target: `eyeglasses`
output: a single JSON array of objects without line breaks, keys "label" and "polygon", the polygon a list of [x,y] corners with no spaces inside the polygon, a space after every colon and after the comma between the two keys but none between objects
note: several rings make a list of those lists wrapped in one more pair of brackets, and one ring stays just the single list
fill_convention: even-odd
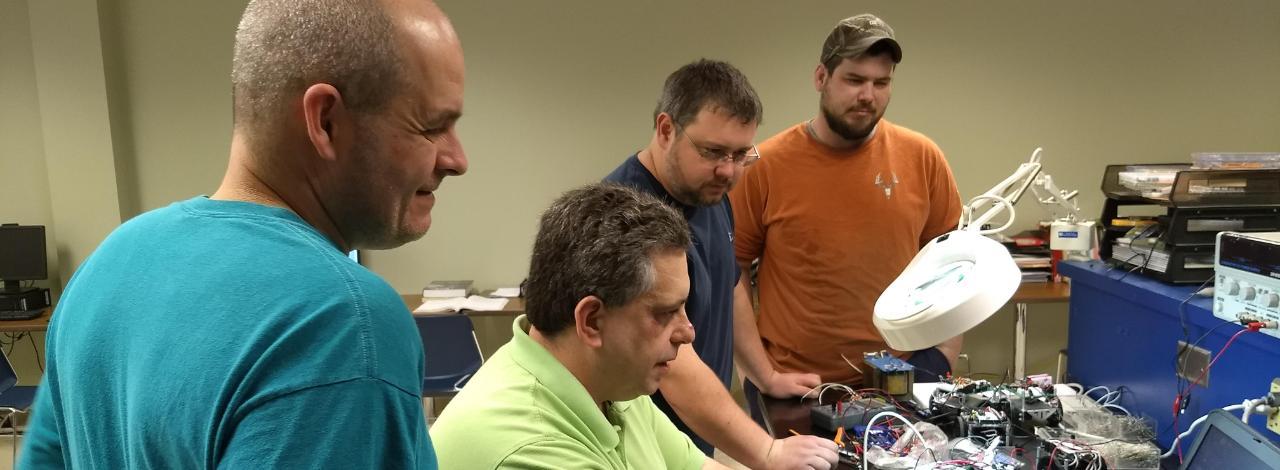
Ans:
[{"label": "eyeglasses", "polygon": [[720,149],[709,149],[702,146],[695,142],[692,137],[685,133],[690,143],[705,162],[717,165],[726,162],[730,162],[744,167],[752,165],[760,159],[761,155],[754,144],[748,149],[732,152]]}]

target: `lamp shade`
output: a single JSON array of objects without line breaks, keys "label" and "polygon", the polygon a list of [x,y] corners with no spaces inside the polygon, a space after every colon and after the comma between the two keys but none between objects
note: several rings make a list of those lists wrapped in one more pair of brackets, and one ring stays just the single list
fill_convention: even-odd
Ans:
[{"label": "lamp shade", "polygon": [[935,346],[974,327],[992,315],[1010,299],[1022,281],[1020,271],[1006,248],[996,241],[972,231],[956,230],[931,240],[881,295],[875,304],[873,321],[890,348],[905,351],[920,350]]}]

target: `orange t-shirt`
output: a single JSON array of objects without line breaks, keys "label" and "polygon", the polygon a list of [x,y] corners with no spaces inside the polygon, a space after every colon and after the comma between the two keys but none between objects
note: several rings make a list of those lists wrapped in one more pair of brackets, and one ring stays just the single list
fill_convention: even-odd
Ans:
[{"label": "orange t-shirt", "polygon": [[858,382],[862,377],[842,360],[841,353],[863,369],[862,353],[888,348],[872,321],[873,304],[926,242],[955,228],[962,210],[952,172],[938,146],[922,134],[882,120],[872,138],[854,151],[836,151],[811,138],[802,122],[759,144],[762,160],[748,169],[730,196],[735,220],[735,251],[740,264],[760,258],[758,278],[759,309],[757,322],[766,352],[776,368],[785,371],[818,373],[825,381]]}]

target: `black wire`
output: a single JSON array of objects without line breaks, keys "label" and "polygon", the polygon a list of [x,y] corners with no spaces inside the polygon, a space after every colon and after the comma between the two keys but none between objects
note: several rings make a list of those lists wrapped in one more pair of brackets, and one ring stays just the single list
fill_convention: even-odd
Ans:
[{"label": "black wire", "polygon": [[37,362],[37,364],[42,374],[44,373],[44,369],[42,361],[39,353],[34,335],[28,335],[29,339],[33,349],[33,353]]},{"label": "black wire", "polygon": [[[1234,324],[1233,322],[1225,321],[1213,327],[1200,336],[1194,343],[1190,341],[1190,332],[1187,322],[1186,305],[1215,278],[1210,277],[1180,302],[1178,309],[1180,324],[1183,336],[1183,341],[1173,359],[1175,375],[1175,395],[1179,408],[1184,409],[1188,406],[1186,401],[1190,396],[1190,392],[1193,384],[1188,381],[1180,374],[1182,358],[1189,349],[1197,345],[1216,329],[1226,324]],[[1172,426],[1172,420],[1168,425]]]},{"label": "black wire", "polygon": [[[1133,248],[1133,244],[1140,239],[1148,236],[1155,232],[1158,228],[1158,224],[1152,224],[1145,227],[1131,238],[1127,246],[1134,253],[1119,264],[1129,264],[1129,261],[1138,256],[1143,256],[1143,267],[1149,261],[1152,251],[1145,255]],[[1127,275],[1127,273],[1119,278],[1122,279]],[[1109,273],[1114,267],[1107,269]]]},{"label": "black wire", "polygon": [[913,367],[929,374],[935,377],[940,380],[944,378],[943,375],[936,372],[920,366],[912,364]]},{"label": "black wire", "polygon": [[[1156,248],[1162,244],[1161,240],[1157,240],[1147,249],[1149,250],[1144,257],[1143,263],[1135,269],[1131,269],[1121,276],[1118,280],[1122,280],[1129,274],[1135,271],[1145,271],[1146,267],[1154,256]],[[1133,243],[1137,240],[1135,239],[1129,243],[1131,250]],[[1166,262],[1166,273],[1169,268]],[[1167,244],[1165,244],[1166,248]]]},{"label": "black wire", "polygon": [[26,334],[25,332],[21,332],[16,334],[16,336],[11,333],[6,333],[6,335],[11,341],[7,344],[8,348],[5,353],[5,357],[11,356],[14,348],[17,342],[21,340]]},{"label": "black wire", "polygon": [[1110,261],[1113,261],[1116,263],[1110,267],[1106,270],[1104,274],[1109,272],[1122,265],[1129,265],[1129,261],[1141,256],[1145,259],[1146,255],[1136,252],[1131,255],[1123,260],[1115,260],[1114,258]]}]

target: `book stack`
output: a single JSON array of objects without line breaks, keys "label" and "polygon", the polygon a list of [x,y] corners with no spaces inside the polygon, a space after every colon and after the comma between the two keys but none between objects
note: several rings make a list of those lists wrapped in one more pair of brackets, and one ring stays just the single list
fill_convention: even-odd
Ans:
[{"label": "book stack", "polygon": [[466,297],[472,294],[472,287],[473,281],[469,280],[448,280],[444,281],[431,281],[423,290],[423,299],[432,299],[455,298]]},{"label": "book stack", "polygon": [[1023,283],[1036,282],[1049,282],[1052,277],[1052,260],[1047,241],[1037,232],[1030,231],[1021,233],[1010,238],[1005,244],[1009,250],[1016,264],[1021,271]]}]

